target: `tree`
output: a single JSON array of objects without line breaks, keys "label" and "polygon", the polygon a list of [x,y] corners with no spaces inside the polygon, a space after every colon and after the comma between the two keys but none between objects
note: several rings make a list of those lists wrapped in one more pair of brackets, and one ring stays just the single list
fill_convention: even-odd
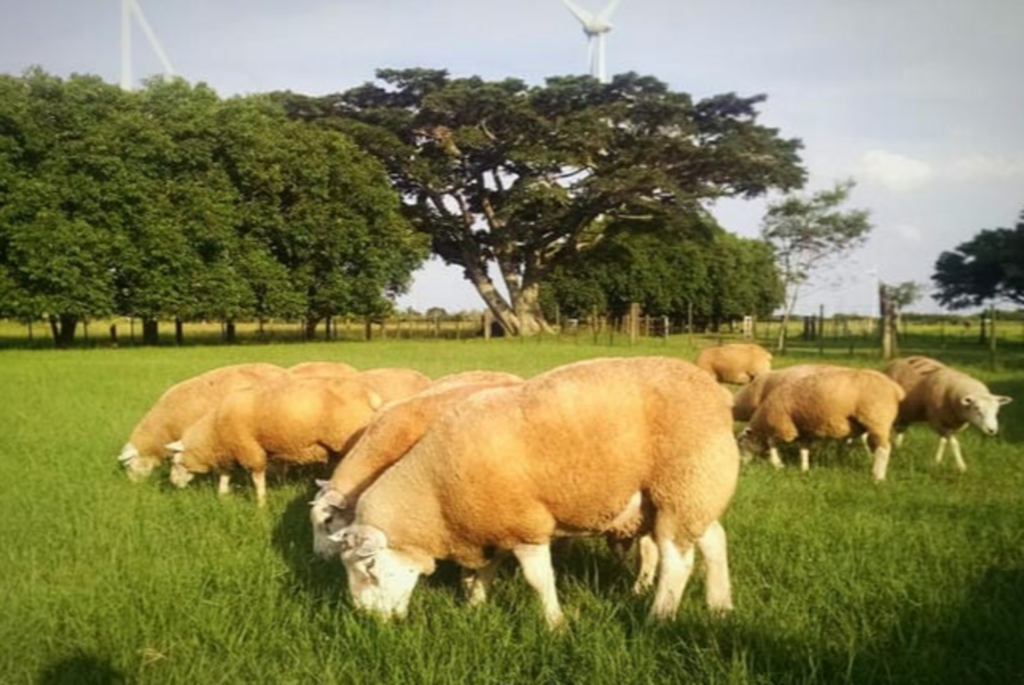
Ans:
[{"label": "tree", "polygon": [[417,228],[431,237],[433,251],[449,264],[459,265],[499,323],[511,334],[530,334],[548,327],[540,305],[541,285],[558,264],[591,251],[605,239],[609,226],[644,231],[667,217],[698,215],[702,202],[722,197],[756,197],[770,190],[800,187],[805,177],[798,155],[799,141],[780,138],[776,130],[758,125],[756,108],[764,96],[746,97],[726,94],[695,102],[686,93],[676,93],[655,78],[624,73],[605,85],[589,77],[555,77],[534,88],[517,79],[489,82],[476,77],[453,79],[440,69],[379,70],[378,81],[321,100],[282,95],[292,115],[342,128],[385,164]]},{"label": "tree", "polygon": [[1024,210],[1014,228],[984,229],[970,240],[959,245],[953,252],[942,252],[936,262],[932,279],[938,289],[933,298],[944,306],[956,310],[981,305],[1000,298],[1024,306]]},{"label": "tree", "polygon": [[625,315],[632,303],[639,303],[646,314],[657,316],[687,317],[691,312],[697,324],[717,329],[722,322],[748,314],[767,315],[782,302],[780,279],[771,249],[762,241],[741,238],[723,230],[707,216],[693,222],[677,222],[658,231],[639,234],[613,231],[602,244],[583,257],[556,267],[545,284],[544,307],[549,314],[556,306],[564,316],[583,317],[595,310],[617,316]]},{"label": "tree", "polygon": [[778,346],[779,351],[785,351],[787,324],[798,300],[800,290],[815,270],[859,247],[865,242],[872,228],[867,210],[853,210],[843,211],[839,209],[849,198],[850,193],[855,183],[851,180],[836,183],[832,189],[820,191],[807,198],[791,195],[769,205],[763,221],[761,234],[764,240],[773,247],[779,264],[786,296]]}]

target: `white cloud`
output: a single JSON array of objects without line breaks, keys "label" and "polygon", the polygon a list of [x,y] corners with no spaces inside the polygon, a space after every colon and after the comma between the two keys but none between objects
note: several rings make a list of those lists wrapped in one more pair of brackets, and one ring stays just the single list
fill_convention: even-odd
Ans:
[{"label": "white cloud", "polygon": [[916,190],[928,185],[935,173],[928,163],[905,156],[881,150],[870,150],[862,156],[858,175],[868,183],[872,183],[894,192],[906,192]]},{"label": "white cloud", "polygon": [[952,177],[957,180],[995,180],[1024,178],[1024,160],[1015,160],[976,154],[954,159],[945,170]]}]

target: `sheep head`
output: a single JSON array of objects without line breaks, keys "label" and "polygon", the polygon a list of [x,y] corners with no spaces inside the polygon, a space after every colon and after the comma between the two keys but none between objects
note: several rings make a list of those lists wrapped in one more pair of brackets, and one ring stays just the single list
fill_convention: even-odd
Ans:
[{"label": "sheep head", "polygon": [[420,575],[424,572],[411,556],[389,547],[386,534],[377,527],[360,524],[353,524],[331,535],[333,541],[340,543],[341,558],[345,568],[353,603],[358,609],[370,612],[385,619],[405,617],[410,599]]},{"label": "sheep head", "polygon": [[149,476],[152,472],[160,463],[161,459],[141,455],[137,447],[130,442],[125,444],[118,458],[119,463],[125,468],[127,476],[134,482],[140,482]]},{"label": "sheep head", "polygon": [[179,488],[184,488],[191,482],[194,477],[194,473],[187,464],[187,458],[186,449],[184,443],[180,440],[169,444],[165,446],[172,454],[172,465],[170,473],[170,480],[172,484]]},{"label": "sheep head", "polygon": [[961,403],[964,409],[967,420],[987,435],[995,435],[998,431],[998,411],[1001,406],[1013,400],[1008,396],[973,394],[968,394],[961,399]]},{"label": "sheep head", "polygon": [[354,506],[345,495],[331,488],[328,481],[317,481],[321,488],[311,504],[310,516],[313,532],[313,547],[316,554],[324,558],[330,558],[338,555],[341,551],[340,544],[330,537],[352,523],[354,518]]}]

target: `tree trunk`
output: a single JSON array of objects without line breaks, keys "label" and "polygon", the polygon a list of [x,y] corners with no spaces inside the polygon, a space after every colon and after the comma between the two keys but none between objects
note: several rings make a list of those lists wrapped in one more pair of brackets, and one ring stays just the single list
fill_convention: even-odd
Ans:
[{"label": "tree trunk", "polygon": [[235,320],[230,319],[225,322],[225,343],[232,345],[237,343],[237,329]]},{"label": "tree trunk", "polygon": [[148,317],[143,317],[143,324],[142,345],[159,345],[159,325],[157,319]]},{"label": "tree trunk", "polygon": [[180,317],[175,317],[175,344],[179,346],[183,345],[183,323]]},{"label": "tree trunk", "polygon": [[316,331],[319,322],[319,318],[309,317],[305,320],[304,335],[306,341],[311,341],[315,339]]},{"label": "tree trunk", "polygon": [[76,327],[79,320],[78,316],[70,314],[63,314],[59,315],[49,315],[49,321],[55,345],[58,349],[67,349],[71,347],[74,341]]}]

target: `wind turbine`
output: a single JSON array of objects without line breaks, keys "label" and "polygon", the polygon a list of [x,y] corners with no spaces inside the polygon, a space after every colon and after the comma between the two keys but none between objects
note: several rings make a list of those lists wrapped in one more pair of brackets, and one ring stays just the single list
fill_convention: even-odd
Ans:
[{"label": "wind turbine", "polygon": [[146,18],[137,0],[121,0],[121,89],[130,90],[132,86],[132,57],[131,24],[133,15],[138,22],[150,45],[160,61],[166,75],[173,76],[175,72],[155,33]]},{"label": "wind turbine", "polygon": [[610,0],[606,6],[596,14],[584,9],[570,0],[563,0],[563,2],[570,11],[581,23],[588,40],[588,61],[591,75],[603,84],[607,82],[605,59],[605,36],[614,27],[609,21],[611,15],[621,0]]}]

